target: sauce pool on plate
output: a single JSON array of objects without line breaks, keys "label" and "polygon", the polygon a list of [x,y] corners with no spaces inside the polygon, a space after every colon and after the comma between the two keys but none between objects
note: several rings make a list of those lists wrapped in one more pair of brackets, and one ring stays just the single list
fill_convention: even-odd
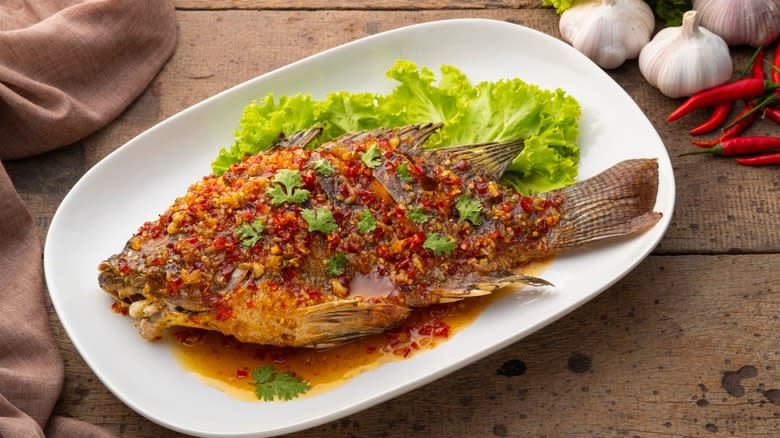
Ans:
[{"label": "sauce pool on plate", "polygon": [[[319,393],[345,382],[353,376],[387,362],[406,359],[421,351],[432,348],[446,341],[477,318],[479,314],[493,303],[510,294],[523,293],[515,289],[503,289],[488,295],[452,303],[435,305],[414,310],[410,317],[397,327],[332,349],[322,350],[299,348],[286,348],[242,343],[229,336],[198,329],[180,328],[170,331],[175,355],[184,368],[194,373],[205,382],[236,398],[257,401],[255,394],[255,383],[251,375],[253,369],[270,365],[278,370],[292,373],[308,382],[311,388],[303,397]],[[523,270],[526,275],[538,275],[550,261],[532,263]]]}]

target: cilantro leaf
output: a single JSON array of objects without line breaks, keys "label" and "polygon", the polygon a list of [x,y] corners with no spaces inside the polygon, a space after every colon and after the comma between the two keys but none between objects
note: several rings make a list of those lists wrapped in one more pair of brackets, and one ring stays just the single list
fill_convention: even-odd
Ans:
[{"label": "cilantro leaf", "polygon": [[325,159],[320,159],[312,162],[312,168],[316,171],[321,175],[327,177],[332,176],[335,171],[330,162]]},{"label": "cilantro leaf", "polygon": [[361,233],[370,233],[376,229],[376,222],[371,213],[370,209],[366,209],[362,212],[360,221],[358,223],[358,231]]},{"label": "cilantro leaf", "polygon": [[430,219],[430,216],[425,213],[422,207],[416,207],[406,212],[406,217],[413,222],[418,224],[422,224],[426,222]]},{"label": "cilantro leaf", "polygon": [[366,150],[366,151],[361,153],[360,156],[361,160],[367,167],[372,169],[378,167],[381,163],[381,154],[379,150],[376,145],[373,145]]},{"label": "cilantro leaf", "polygon": [[692,0],[645,0],[655,13],[656,16],[665,22],[665,26],[679,26],[682,22],[682,16],[684,13],[692,8]]},{"label": "cilantro leaf", "polygon": [[473,199],[466,195],[461,195],[456,204],[456,208],[459,214],[460,221],[469,221],[478,227],[483,222],[482,209],[482,205],[478,199]]},{"label": "cilantro leaf", "polygon": [[273,183],[277,183],[267,190],[266,194],[271,197],[271,205],[278,205],[286,202],[297,203],[301,203],[305,201],[309,198],[310,194],[308,190],[301,188],[302,184],[302,178],[299,171],[288,169],[282,169],[275,174],[272,180]]},{"label": "cilantro leaf", "polygon": [[324,207],[320,207],[317,209],[306,209],[302,210],[301,214],[308,224],[308,232],[320,231],[326,234],[334,231],[338,228],[330,211]]},{"label": "cilantro leaf", "polygon": [[400,163],[396,168],[396,173],[399,178],[405,182],[410,184],[414,182],[414,180],[408,168],[406,163]]},{"label": "cilantro leaf", "polygon": [[246,223],[242,224],[238,229],[238,235],[241,240],[241,246],[247,249],[253,247],[261,237],[264,230],[264,226],[263,222],[257,219],[250,224]]},{"label": "cilantro leaf", "polygon": [[426,233],[426,239],[423,244],[424,248],[432,250],[437,257],[443,254],[449,254],[457,247],[456,243],[449,238],[438,233]]},{"label": "cilantro leaf", "polygon": [[332,257],[328,258],[327,263],[327,268],[329,273],[333,276],[338,276],[344,273],[348,261],[346,255],[342,253],[340,253]]},{"label": "cilantro leaf", "polygon": [[290,400],[309,390],[310,386],[307,381],[288,372],[277,371],[273,366],[266,366],[262,368],[255,368],[251,374],[255,382],[256,387],[255,392],[257,398],[266,401],[272,401],[277,398],[281,400]]}]

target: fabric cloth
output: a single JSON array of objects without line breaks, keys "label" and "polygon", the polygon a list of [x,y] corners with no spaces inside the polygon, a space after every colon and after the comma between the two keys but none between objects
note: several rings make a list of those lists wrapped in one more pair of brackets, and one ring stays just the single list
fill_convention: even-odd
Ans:
[{"label": "fabric cloth", "polygon": [[[0,4],[0,160],[27,157],[78,141],[113,120],[145,89],[174,50],[176,37],[175,11],[172,0],[3,0]],[[50,417],[60,393],[63,379],[63,363],[49,329],[44,301],[40,242],[30,215],[3,168],[0,164],[0,279],[0,305],[3,315],[0,319],[0,437],[83,437],[112,435],[104,429],[69,418]]]}]

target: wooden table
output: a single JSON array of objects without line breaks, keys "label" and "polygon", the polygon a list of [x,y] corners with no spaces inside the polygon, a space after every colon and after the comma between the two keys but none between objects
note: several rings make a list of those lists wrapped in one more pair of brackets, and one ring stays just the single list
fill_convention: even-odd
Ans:
[{"label": "wooden table", "polygon": [[[646,84],[633,61],[609,73],[637,102],[660,133],[672,158],[678,188],[676,210],[667,234],[652,255],[619,283],[576,311],[527,338],[442,379],[373,408],[297,435],[302,437],[525,436],[642,436],[777,435],[780,431],[780,271],[780,168],[739,168],[731,160],[676,156],[691,147],[684,129],[703,119],[703,114],[673,125],[663,119],[677,104]],[[538,6],[539,0],[423,0],[409,3],[399,0],[309,0],[177,0],[179,37],[177,51],[148,88],[116,121],[79,143],[42,156],[5,163],[16,187],[32,212],[43,242],[49,222],[61,200],[84,172],[117,147],[158,122],[226,88],[338,44],[408,24],[451,18],[474,17],[503,20],[528,26],[558,37],[556,13]],[[49,305],[51,325],[65,361],[66,379],[56,413],[105,426],[122,436],[143,437],[180,436],[146,420],[122,404],[98,380],[76,352]],[[766,120],[753,128],[752,133],[780,135],[779,127]],[[743,65],[750,53],[750,48],[734,49],[736,65]],[[527,365],[525,373],[498,373],[503,366],[520,370]],[[625,138],[627,148],[642,139]]]}]

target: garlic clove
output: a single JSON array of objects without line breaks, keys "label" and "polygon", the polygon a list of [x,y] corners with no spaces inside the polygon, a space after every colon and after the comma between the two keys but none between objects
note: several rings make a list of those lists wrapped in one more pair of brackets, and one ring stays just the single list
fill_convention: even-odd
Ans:
[{"label": "garlic clove", "polygon": [[603,68],[609,69],[618,67],[628,59],[636,58],[645,44],[649,41],[655,23],[652,11],[646,3],[640,0],[592,0],[587,2],[578,3],[563,13],[559,23],[559,29],[564,39]]},{"label": "garlic clove", "polygon": [[723,39],[699,25],[701,17],[696,11],[689,11],[684,14],[682,26],[663,29],[642,49],[639,58],[640,72],[651,85],[657,88],[666,96],[675,98],[691,95],[701,90],[715,86],[727,81],[732,77],[733,67],[728,47]]},{"label": "garlic clove", "polygon": [[730,45],[746,44],[756,47],[769,44],[780,34],[780,0],[694,0],[693,5],[694,9],[700,12],[702,25],[723,38]]}]

